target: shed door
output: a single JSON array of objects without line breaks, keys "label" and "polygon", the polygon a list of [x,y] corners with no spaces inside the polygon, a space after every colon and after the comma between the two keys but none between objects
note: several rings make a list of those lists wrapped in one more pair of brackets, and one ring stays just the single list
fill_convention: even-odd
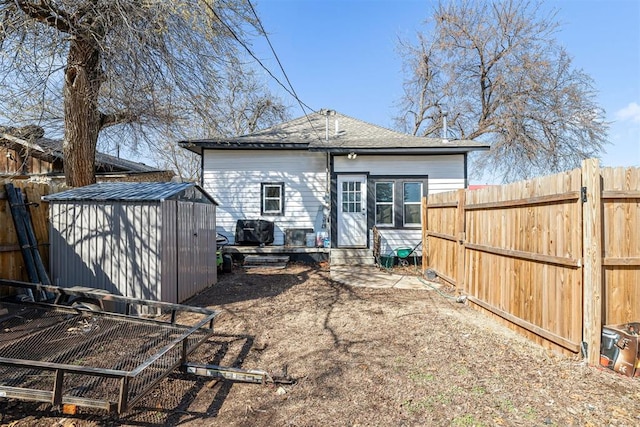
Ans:
[{"label": "shed door", "polygon": [[367,198],[366,185],[367,179],[365,175],[344,175],[338,177],[338,247],[366,247],[367,243]]},{"label": "shed door", "polygon": [[214,283],[216,279],[215,230],[215,209],[213,205],[197,203],[178,201],[177,232],[178,236],[177,267],[178,271],[177,296],[177,302],[182,302]]}]

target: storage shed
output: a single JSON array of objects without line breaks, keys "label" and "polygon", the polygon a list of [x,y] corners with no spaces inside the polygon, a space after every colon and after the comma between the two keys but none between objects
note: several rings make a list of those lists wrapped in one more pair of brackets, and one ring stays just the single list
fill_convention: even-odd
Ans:
[{"label": "storage shed", "polygon": [[192,183],[101,183],[49,195],[42,198],[50,203],[50,262],[52,283],[61,287],[84,286],[105,290],[123,296],[175,303],[180,303],[216,282],[216,201],[200,187]]}]

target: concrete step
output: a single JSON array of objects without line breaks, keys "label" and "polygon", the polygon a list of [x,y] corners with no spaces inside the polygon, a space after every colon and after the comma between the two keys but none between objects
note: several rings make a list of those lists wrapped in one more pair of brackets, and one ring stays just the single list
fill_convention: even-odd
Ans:
[{"label": "concrete step", "polygon": [[375,260],[372,251],[369,249],[332,249],[330,255],[330,261],[331,265],[375,265]]},{"label": "concrete step", "polygon": [[247,255],[244,259],[243,267],[246,268],[259,268],[257,267],[267,268],[284,269],[289,261],[290,257],[288,256],[259,255]]}]

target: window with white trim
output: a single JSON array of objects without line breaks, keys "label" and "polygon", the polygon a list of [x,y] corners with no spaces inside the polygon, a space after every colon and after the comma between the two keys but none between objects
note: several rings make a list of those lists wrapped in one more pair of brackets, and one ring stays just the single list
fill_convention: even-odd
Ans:
[{"label": "window with white trim", "polygon": [[403,182],[403,226],[417,226],[421,224],[421,198],[423,193],[422,188],[422,182]]},{"label": "window with white trim", "polygon": [[394,181],[390,182],[375,182],[375,224],[385,226],[394,226]]},{"label": "window with white trim", "polygon": [[264,215],[284,215],[284,182],[278,183],[261,183],[261,213]]}]

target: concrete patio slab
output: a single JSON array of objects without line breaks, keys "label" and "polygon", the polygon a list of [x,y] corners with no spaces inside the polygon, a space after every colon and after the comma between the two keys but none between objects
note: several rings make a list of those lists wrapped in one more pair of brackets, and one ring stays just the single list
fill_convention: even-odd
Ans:
[{"label": "concrete patio slab", "polygon": [[424,278],[417,276],[399,274],[379,268],[375,266],[330,266],[330,276],[332,280],[350,286],[359,287],[382,288],[433,290],[432,286],[436,288],[441,288],[440,284],[428,281]]}]

